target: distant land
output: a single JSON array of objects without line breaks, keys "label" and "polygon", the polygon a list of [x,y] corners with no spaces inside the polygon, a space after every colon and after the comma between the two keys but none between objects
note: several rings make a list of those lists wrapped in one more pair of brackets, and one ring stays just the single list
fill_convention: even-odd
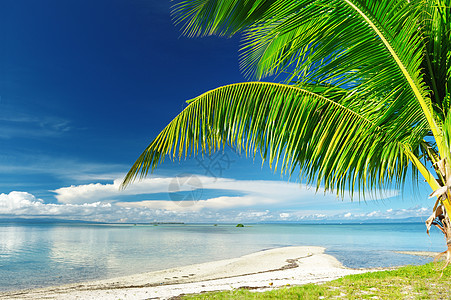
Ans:
[{"label": "distant land", "polygon": [[[393,223],[424,223],[426,218],[418,217],[408,217],[410,218],[396,219],[387,219],[345,220],[310,220],[288,221],[251,222],[245,224],[248,224],[322,224],[370,224]],[[168,224],[181,225],[187,223],[181,222],[136,222],[118,223],[100,222],[80,220],[74,220],[54,218],[0,218],[0,223],[49,223],[72,224],[105,224],[142,225],[146,225],[150,224],[155,225],[162,224],[160,225]],[[214,222],[217,224],[235,224],[231,222],[224,223]],[[204,223],[196,222],[195,224],[211,224],[209,223]]]},{"label": "distant land", "polygon": [[332,220],[310,220],[288,221],[277,221],[259,222],[259,224],[279,224],[277,223],[284,224],[370,224],[393,223],[424,223],[427,218],[425,217],[407,217],[409,218],[389,219],[358,219],[336,220],[338,219]]}]

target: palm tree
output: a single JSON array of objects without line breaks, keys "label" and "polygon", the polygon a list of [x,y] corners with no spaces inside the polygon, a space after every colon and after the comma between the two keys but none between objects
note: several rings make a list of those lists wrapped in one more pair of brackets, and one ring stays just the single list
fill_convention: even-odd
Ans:
[{"label": "palm tree", "polygon": [[[137,160],[123,181],[123,188],[139,177],[144,177],[168,156],[178,158],[217,151],[228,144],[255,156],[257,152],[273,167],[291,175],[295,172],[315,186],[322,186],[342,196],[348,190],[353,197],[355,191],[362,196],[365,192],[383,189],[389,185],[402,186],[409,174],[416,181],[420,173],[432,189],[431,197],[436,197],[433,213],[427,222],[427,231],[434,224],[444,233],[449,249],[442,254],[447,254],[449,264],[451,251],[450,203],[451,171],[451,0],[201,0],[188,0],[175,4],[173,11],[174,19],[185,35],[193,37],[208,35],[230,36],[242,32],[243,40],[240,58],[240,66],[245,75],[258,81],[232,84],[209,91],[189,101],[189,105],[154,139]],[[261,82],[262,78],[275,75],[281,83]]]}]

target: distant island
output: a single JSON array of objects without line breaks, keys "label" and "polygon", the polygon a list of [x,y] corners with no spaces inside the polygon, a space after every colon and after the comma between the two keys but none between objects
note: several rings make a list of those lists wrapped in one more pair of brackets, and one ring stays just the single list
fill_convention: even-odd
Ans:
[{"label": "distant island", "polygon": [[140,224],[145,225],[143,224],[159,225],[182,225],[186,223],[183,222],[154,222],[150,223],[134,223],[136,224]]}]

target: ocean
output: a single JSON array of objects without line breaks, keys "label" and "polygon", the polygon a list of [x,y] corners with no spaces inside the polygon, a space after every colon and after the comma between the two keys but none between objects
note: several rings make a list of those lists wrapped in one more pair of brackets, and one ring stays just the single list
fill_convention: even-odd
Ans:
[{"label": "ocean", "polygon": [[240,228],[234,225],[194,224],[125,225],[36,223],[0,223],[0,291],[42,287],[116,277],[217,260],[237,257],[266,249],[288,246],[322,246],[327,248],[326,253],[333,255],[347,267],[359,268],[385,267],[412,264],[423,264],[433,260],[429,258],[398,254],[393,251],[445,251],[444,237],[436,230],[432,230],[430,237],[426,234],[425,223],[371,224],[250,224]]}]

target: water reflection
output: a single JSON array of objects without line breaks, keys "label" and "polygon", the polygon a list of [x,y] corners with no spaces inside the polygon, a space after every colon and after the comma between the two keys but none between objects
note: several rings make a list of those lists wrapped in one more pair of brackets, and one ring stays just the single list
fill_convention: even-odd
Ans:
[{"label": "water reflection", "polygon": [[433,232],[430,239],[424,232],[424,225],[338,225],[262,224],[237,228],[233,225],[177,225],[143,226],[124,225],[120,226],[101,225],[56,225],[36,224],[11,226],[0,225],[0,290],[37,287],[127,275],[204,262],[235,257],[270,248],[297,245],[323,246],[346,265],[352,267],[375,267],[411,263],[415,263],[416,257],[398,255],[391,250],[442,251],[443,239],[437,232]]},{"label": "water reflection", "polygon": [[[20,252],[23,246],[25,239],[25,229],[22,227],[9,226],[7,227],[0,227],[0,258],[7,258],[15,253]],[[0,264],[2,260],[0,259]]]}]

